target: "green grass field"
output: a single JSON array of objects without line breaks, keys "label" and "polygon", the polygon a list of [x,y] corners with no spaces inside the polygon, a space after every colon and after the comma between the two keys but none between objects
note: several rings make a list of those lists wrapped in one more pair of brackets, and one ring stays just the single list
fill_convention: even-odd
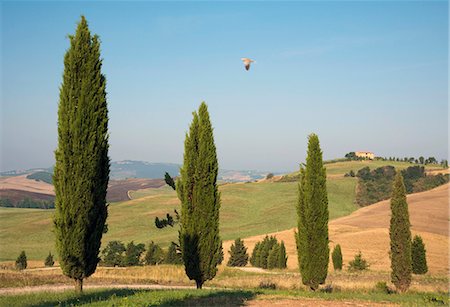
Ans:
[{"label": "green grass field", "polygon": [[[220,228],[222,239],[227,240],[274,232],[291,228],[296,225],[296,217],[295,208],[297,196],[297,182],[283,183],[264,182],[258,183],[227,184],[220,187],[222,203],[221,210],[221,223]],[[175,208],[179,209],[179,202],[174,191],[167,187],[159,189],[149,189],[131,193],[133,200],[125,202],[111,204],[109,208],[108,225],[109,231],[104,237],[103,243],[114,240],[142,242],[146,244],[152,240],[164,246],[177,239],[177,227],[170,227],[160,230],[153,225],[155,216],[163,217],[167,212],[172,212]],[[0,260],[15,260],[21,250],[25,250],[29,259],[42,260],[46,257],[49,251],[55,253],[51,218],[54,210],[0,208],[0,243],[8,248],[0,248]],[[337,178],[328,180],[330,219],[346,215],[357,209],[354,203],[356,178]]]},{"label": "green grass field", "polygon": [[304,298],[339,302],[344,300],[346,305],[350,301],[366,302],[363,306],[367,306],[372,302],[378,302],[399,304],[403,306],[437,306],[448,305],[448,297],[444,294],[435,294],[416,292],[410,292],[403,294],[389,294],[372,291],[346,291],[331,293],[321,292],[283,290],[269,290],[257,289],[253,290],[213,289],[195,290],[191,289],[173,290],[143,290],[121,289],[100,289],[96,290],[88,290],[81,296],[77,295],[72,291],[66,291],[62,293],[45,292],[32,294],[18,295],[8,295],[0,298],[0,306],[71,306],[78,305],[101,306],[242,306],[250,302],[257,304],[262,301],[267,302],[288,299],[291,303],[296,300],[300,300],[305,303]]},{"label": "green grass field", "polygon": [[[359,170],[367,166],[371,169],[373,169],[384,166],[389,165],[401,170],[412,166],[419,165],[414,163],[392,161],[370,160],[364,160],[360,161],[344,161],[324,164],[327,170],[327,175],[343,175],[353,170],[355,173]],[[426,170],[438,170],[443,168],[439,165],[435,164],[429,164],[424,166]],[[298,171],[287,175],[290,176],[297,175]]]}]

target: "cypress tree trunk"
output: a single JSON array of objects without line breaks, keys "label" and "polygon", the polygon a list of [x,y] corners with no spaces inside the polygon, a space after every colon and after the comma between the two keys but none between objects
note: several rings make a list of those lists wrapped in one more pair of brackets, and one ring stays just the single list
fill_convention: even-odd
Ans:
[{"label": "cypress tree trunk", "polygon": [[83,287],[83,279],[75,279],[75,291],[78,293],[82,293]]},{"label": "cypress tree trunk", "polygon": [[315,290],[326,281],[329,260],[328,233],[328,221],[329,217],[328,208],[328,202],[326,184],[326,171],[323,166],[322,153],[317,135],[311,134],[309,137],[306,167],[300,169],[299,194],[297,207],[298,219],[297,249],[298,253],[299,265],[303,284],[309,286],[311,290]]},{"label": "cypress tree trunk", "polygon": [[219,222],[220,194],[217,187],[218,164],[212,129],[206,104],[202,103],[198,112],[193,114],[193,119],[189,133],[186,137],[185,144],[184,162],[176,185],[178,194],[182,204],[180,229],[179,236],[186,273],[189,278],[196,281],[197,288],[201,289],[204,282],[215,277],[222,253],[222,244],[219,234]]},{"label": "cypress tree trunk", "polygon": [[406,197],[406,190],[403,181],[403,177],[400,172],[397,172],[393,186],[393,192],[390,205],[391,209],[390,232],[391,270],[392,268],[391,279],[393,283],[400,292],[404,292],[410,287],[412,271],[411,256],[411,237],[409,215]]},{"label": "cypress tree trunk", "polygon": [[99,260],[99,250],[107,216],[106,194],[109,177],[108,136],[108,114],[105,89],[106,83],[105,78],[101,72],[102,61],[100,57],[100,44],[97,36],[91,36],[86,20],[82,15],[74,36],[70,36],[70,47],[65,55],[63,80],[60,90],[60,99],[58,113],[58,146],[55,152],[56,161],[53,179],[56,193],[55,206],[56,210],[54,219],[56,243],[61,268],[64,274],[76,281],[76,291],[82,291],[82,280],[94,273]]}]

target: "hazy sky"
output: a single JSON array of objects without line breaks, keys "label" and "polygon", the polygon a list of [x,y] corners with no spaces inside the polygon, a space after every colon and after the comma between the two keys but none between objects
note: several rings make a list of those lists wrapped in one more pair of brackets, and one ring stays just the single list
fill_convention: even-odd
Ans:
[{"label": "hazy sky", "polygon": [[[318,133],[325,159],[341,157],[347,152],[357,150],[370,150],[381,156],[434,156],[439,159],[448,157],[448,7],[447,1],[409,2],[201,2],[56,2],[1,2],[1,9],[1,170],[49,166],[53,164],[57,137],[56,132],[57,108],[63,69],[63,56],[69,45],[68,34],[73,33],[82,13],[86,16],[92,32],[100,36],[102,43],[103,71],[106,75],[110,118],[110,156],[112,160],[132,159],[154,162],[182,162],[184,138],[194,111],[203,100],[207,102],[213,123],[220,167],[229,169],[294,170],[305,157],[308,133]],[[244,70],[240,57],[250,57],[258,61],[249,72]]]}]

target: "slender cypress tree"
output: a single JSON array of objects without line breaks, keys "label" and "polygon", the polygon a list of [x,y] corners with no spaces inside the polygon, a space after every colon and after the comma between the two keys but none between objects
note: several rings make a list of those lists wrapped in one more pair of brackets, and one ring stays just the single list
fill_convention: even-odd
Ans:
[{"label": "slender cypress tree", "polygon": [[333,250],[332,255],[332,259],[334,270],[342,270],[343,260],[342,255],[341,248],[339,244],[337,244]]},{"label": "slender cypress tree", "polygon": [[329,217],[328,208],[328,201],[326,185],[326,170],[323,165],[322,153],[317,135],[311,134],[309,137],[306,167],[300,169],[299,194],[297,206],[298,220],[297,248],[298,252],[299,264],[303,284],[310,286],[310,289],[315,290],[326,281],[329,260],[328,233],[328,221]]},{"label": "slender cypress tree", "polygon": [[186,274],[192,280],[196,281],[197,288],[201,289],[204,282],[211,279],[216,275],[217,267],[221,260],[222,255],[222,244],[219,234],[219,222],[220,194],[217,186],[218,164],[212,129],[206,104],[203,102],[200,106],[198,113],[194,112],[192,122],[189,133],[186,137],[185,144],[184,162],[180,172],[180,176],[176,184],[178,195],[182,203],[180,233],[179,231],[180,242]]},{"label": "slender cypress tree", "polygon": [[409,288],[411,281],[412,270],[411,257],[411,238],[410,225],[407,201],[406,198],[406,190],[403,181],[403,176],[398,171],[394,179],[392,196],[390,205],[391,209],[390,232],[390,238],[391,274],[391,281],[401,293]]},{"label": "slender cypress tree", "polygon": [[426,251],[425,246],[422,239],[419,235],[416,235],[413,240],[412,245],[412,270],[414,274],[425,274],[428,270],[426,258]]},{"label": "slender cypress tree", "polygon": [[55,203],[56,210],[54,220],[56,240],[56,245],[62,270],[65,275],[75,280],[75,289],[81,293],[83,280],[95,272],[99,260],[98,256],[107,216],[106,194],[109,177],[108,138],[108,114],[105,88],[106,84],[105,78],[101,71],[102,61],[100,57],[100,43],[97,35],[91,36],[86,19],[82,16],[74,36],[70,36],[70,47],[65,55],[63,80],[60,90],[60,99],[58,113],[58,146],[55,152],[56,161],[53,180],[55,187],[56,198]]},{"label": "slender cypress tree", "polygon": [[280,247],[280,251],[278,259],[278,268],[285,269],[287,265],[287,260],[286,249],[283,241],[281,241]]}]

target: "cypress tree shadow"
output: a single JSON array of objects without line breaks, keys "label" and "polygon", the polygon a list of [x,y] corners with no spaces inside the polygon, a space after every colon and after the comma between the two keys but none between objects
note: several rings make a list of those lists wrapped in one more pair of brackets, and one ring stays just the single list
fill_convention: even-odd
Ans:
[{"label": "cypress tree shadow", "polygon": [[87,292],[75,297],[72,297],[65,300],[59,301],[54,301],[42,302],[38,304],[32,305],[30,306],[39,307],[62,306],[74,306],[96,302],[106,301],[113,297],[125,297],[134,295],[140,292],[147,291],[147,290],[120,289],[119,289],[111,289],[107,290],[91,293]]},{"label": "cypress tree shadow", "polygon": [[181,299],[176,299],[170,300],[165,302],[158,306],[162,307],[177,306],[245,306],[247,301],[254,299],[259,292],[255,291],[233,290],[225,291],[212,292],[206,295],[203,295],[199,297],[189,297]]}]

